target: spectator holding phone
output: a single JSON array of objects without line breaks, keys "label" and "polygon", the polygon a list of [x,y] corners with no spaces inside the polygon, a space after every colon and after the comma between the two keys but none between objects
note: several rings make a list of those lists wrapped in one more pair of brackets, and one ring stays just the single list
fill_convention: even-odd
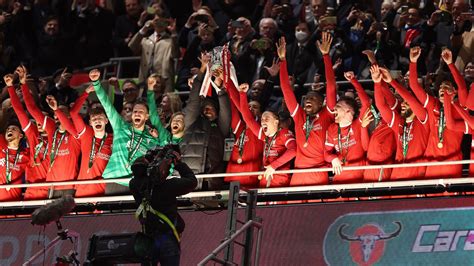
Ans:
[{"label": "spectator holding phone", "polygon": [[174,69],[174,59],[178,57],[178,52],[176,40],[175,21],[156,15],[154,19],[146,22],[144,26],[133,37],[128,45],[135,55],[141,55],[139,73],[139,81],[144,81],[150,74],[157,74],[163,78],[166,85],[165,91],[170,91],[173,89],[175,72]]}]

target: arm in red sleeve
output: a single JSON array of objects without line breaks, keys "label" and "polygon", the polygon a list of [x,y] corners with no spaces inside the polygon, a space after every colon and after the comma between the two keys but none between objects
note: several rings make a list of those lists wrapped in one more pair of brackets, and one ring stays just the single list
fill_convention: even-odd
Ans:
[{"label": "arm in red sleeve", "polygon": [[328,128],[328,131],[326,131],[326,136],[324,153],[324,157],[325,161],[331,163],[334,159],[338,157],[337,154],[334,153],[335,147],[335,143],[333,143],[332,139],[329,133],[330,132]]},{"label": "arm in red sleeve", "polygon": [[[82,132],[85,129],[86,125],[84,122],[83,118],[81,117],[79,113],[81,108],[88,97],[90,93],[84,92],[76,101],[70,111],[70,115],[76,131],[78,134]],[[75,136],[72,132],[68,130],[69,132]]]},{"label": "arm in red sleeve", "polygon": [[468,112],[468,111],[463,109],[463,108],[456,104],[453,105],[456,110],[461,116],[468,124],[470,128],[474,130],[474,116],[471,116]]},{"label": "arm in red sleeve", "polygon": [[266,137],[265,136],[261,131],[261,127],[255,120],[249,109],[248,103],[247,100],[247,96],[245,92],[240,92],[240,109],[242,116],[242,117],[245,122],[247,126],[253,133],[255,135],[260,139],[262,140]]},{"label": "arm in red sleeve", "polygon": [[[389,126],[389,127],[393,127],[394,124],[399,125],[393,122],[398,114],[391,109],[387,103],[387,101],[385,95],[385,90],[384,86],[380,83],[375,83],[374,86],[375,101],[377,108],[381,114],[381,115],[384,120]],[[389,89],[387,89],[388,91],[392,96],[394,98],[393,94],[391,93]]]},{"label": "arm in red sleeve", "polygon": [[40,124],[47,133],[53,135],[56,128],[55,122],[49,117],[43,114],[41,110],[38,107],[32,96],[28,87],[25,83],[21,87],[23,95],[23,98],[27,109],[34,119],[35,119],[37,124]]},{"label": "arm in red sleeve", "polygon": [[295,139],[288,139],[287,142],[286,146],[287,150],[276,160],[271,163],[270,165],[273,169],[277,169],[291,160],[296,156],[296,143]]},{"label": "arm in red sleeve", "polygon": [[446,127],[451,130],[458,132],[468,133],[467,132],[467,130],[466,125],[463,120],[459,120],[455,119],[453,114],[452,107],[452,102],[451,104],[452,96],[446,93],[444,96],[445,98],[444,105],[446,120]]},{"label": "arm in red sleeve", "polygon": [[409,74],[409,85],[418,100],[422,103],[424,107],[426,107],[428,103],[433,104],[434,104],[434,99],[433,97],[428,95],[418,82],[418,78],[417,65],[416,63],[410,62],[409,69],[410,73]]},{"label": "arm in red sleeve", "polygon": [[381,90],[382,88],[383,95],[385,99],[386,104],[390,107],[391,110],[394,110],[397,106],[399,104],[397,99],[392,92],[389,87],[389,84],[385,83],[387,82],[382,81],[381,83],[382,85]]},{"label": "arm in red sleeve", "polygon": [[323,59],[325,67],[326,83],[326,104],[330,111],[333,112],[336,104],[336,80],[334,72],[332,63],[330,58],[329,55],[323,55]]},{"label": "arm in red sleeve", "polygon": [[356,78],[352,78],[350,82],[355,89],[361,101],[362,108],[360,109],[365,109],[369,107],[370,105],[370,98],[365,91],[362,86],[358,81]]},{"label": "arm in red sleeve", "polygon": [[392,80],[391,84],[395,89],[402,97],[404,99],[407,101],[410,107],[421,123],[422,121],[423,125],[427,120],[428,116],[428,114],[425,108],[409,91],[396,81]]},{"label": "arm in red sleeve", "polygon": [[30,121],[26,112],[23,108],[23,107],[17,94],[13,86],[9,87],[8,88],[8,92],[10,97],[11,103],[12,106],[18,118],[20,123],[23,130],[29,125]]},{"label": "arm in red sleeve", "polygon": [[461,106],[465,106],[468,97],[468,93],[466,83],[459,71],[454,64],[455,63],[452,63],[448,65],[448,66],[452,75],[453,75],[455,81],[457,86],[459,102]]},{"label": "arm in red sleeve", "polygon": [[23,95],[23,98],[27,109],[32,116],[37,122],[42,124],[45,120],[45,116],[35,102],[33,98],[27,85],[23,84],[21,87]]},{"label": "arm in red sleeve", "polygon": [[239,111],[236,106],[234,102],[234,101],[231,100],[231,127],[233,131],[234,134],[237,134],[241,125],[241,120],[239,115]]},{"label": "arm in red sleeve", "polygon": [[240,96],[238,91],[233,82],[229,79],[229,80],[225,85],[227,92],[231,101],[231,103],[233,103],[237,109],[240,109]]},{"label": "arm in red sleeve", "polygon": [[77,137],[77,131],[72,122],[62,111],[58,108],[55,112],[56,115],[61,124],[72,136]]},{"label": "arm in red sleeve", "polygon": [[289,79],[287,68],[287,64],[286,60],[282,60],[280,64],[280,83],[285,102],[287,106],[290,113],[290,114],[294,114],[296,110],[297,107],[298,109],[298,103],[290,84]]},{"label": "arm in red sleeve", "polygon": [[474,82],[472,82],[470,86],[470,89],[468,98],[466,103],[466,107],[471,110],[474,110]]},{"label": "arm in red sleeve", "polygon": [[359,124],[361,128],[361,143],[364,151],[367,152],[369,144],[370,139],[367,127],[362,127],[359,122]]}]

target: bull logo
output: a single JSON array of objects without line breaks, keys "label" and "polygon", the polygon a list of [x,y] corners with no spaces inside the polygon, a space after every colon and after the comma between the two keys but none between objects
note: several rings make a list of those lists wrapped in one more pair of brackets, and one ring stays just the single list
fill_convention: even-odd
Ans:
[{"label": "bull logo", "polygon": [[379,225],[373,224],[367,224],[360,227],[350,236],[343,232],[344,228],[348,226],[348,224],[341,224],[338,230],[339,235],[342,239],[350,242],[350,252],[353,259],[358,265],[372,265],[378,261],[381,257],[383,255],[385,243],[383,240],[388,240],[397,237],[400,233],[402,229],[402,225],[398,220],[393,223],[398,227],[393,233],[385,233]]}]

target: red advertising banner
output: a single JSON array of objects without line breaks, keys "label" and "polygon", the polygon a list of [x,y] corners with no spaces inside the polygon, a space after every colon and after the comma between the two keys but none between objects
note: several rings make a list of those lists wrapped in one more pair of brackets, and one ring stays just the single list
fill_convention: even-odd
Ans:
[{"label": "red advertising banner", "polygon": [[[260,257],[260,265],[344,265],[333,258],[339,256],[356,265],[367,265],[384,260],[382,252],[389,253],[391,247],[403,250],[401,237],[413,237],[413,242],[406,243],[406,251],[422,255],[436,250],[441,227],[432,229],[423,225],[410,225],[408,221],[420,213],[426,213],[434,217],[439,212],[443,214],[443,219],[450,215],[446,210],[460,211],[465,210],[474,213],[474,203],[471,198],[448,198],[389,200],[280,206],[276,207],[259,207],[256,214],[263,219],[263,238]],[[187,211],[181,213],[187,225],[182,239],[182,248],[181,265],[195,265],[216,248],[224,237],[225,226],[227,215],[226,211],[212,212]],[[28,219],[0,220],[0,265],[20,265],[56,236],[57,230],[54,224],[47,226],[44,233],[40,234],[41,227],[32,226]],[[62,219],[63,227],[80,233],[76,248],[79,253],[81,262],[85,261],[89,238],[94,234],[112,234],[138,231],[141,227],[132,214],[107,215],[66,217]],[[56,257],[66,255],[73,247],[69,241],[62,241],[59,245],[35,261],[34,265],[52,265]],[[474,241],[474,224],[467,224],[463,228],[459,223],[456,227],[467,229],[458,233],[459,252],[463,251],[461,244],[470,246],[470,240]],[[363,249],[362,242],[354,239],[381,238],[386,242],[371,240],[372,247]],[[362,227],[355,222],[377,221],[378,226],[373,225]],[[235,246],[235,253],[240,253],[241,247]],[[464,253],[452,253],[451,256],[463,256]],[[458,220],[454,211],[451,220]],[[414,232],[407,236],[409,229]],[[243,209],[239,214],[243,219]],[[471,226],[473,230],[473,234],[468,230]],[[416,240],[417,232],[421,235]],[[430,240],[432,231],[435,235]]]}]

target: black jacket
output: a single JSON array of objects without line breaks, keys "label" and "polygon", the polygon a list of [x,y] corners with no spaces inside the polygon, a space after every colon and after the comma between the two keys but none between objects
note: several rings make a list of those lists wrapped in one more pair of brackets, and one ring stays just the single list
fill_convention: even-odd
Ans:
[{"label": "black jacket", "polygon": [[[175,165],[175,169],[179,172],[181,178],[174,178],[166,180],[162,183],[156,184],[152,186],[150,202],[152,208],[167,216],[171,222],[174,222],[178,232],[182,232],[184,229],[184,222],[177,212],[177,196],[183,195],[193,191],[197,184],[197,180],[194,174],[191,170],[185,163],[180,162]],[[148,181],[148,177],[141,177],[137,176],[131,180],[129,187],[137,204],[141,204],[142,201],[146,194],[146,189]],[[155,214],[148,213],[145,222],[145,230],[147,234],[154,234],[158,232],[162,233],[171,231],[171,228],[160,220]]]}]

